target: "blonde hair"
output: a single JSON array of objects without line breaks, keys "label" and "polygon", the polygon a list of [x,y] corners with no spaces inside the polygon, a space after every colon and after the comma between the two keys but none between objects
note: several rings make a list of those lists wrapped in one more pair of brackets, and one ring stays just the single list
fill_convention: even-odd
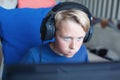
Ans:
[{"label": "blonde hair", "polygon": [[61,21],[66,20],[71,20],[81,25],[84,31],[87,32],[88,32],[88,31],[90,27],[90,21],[87,14],[84,12],[80,10],[72,9],[70,10],[62,10],[57,12],[55,16],[55,25],[57,29],[58,27],[61,22]]}]

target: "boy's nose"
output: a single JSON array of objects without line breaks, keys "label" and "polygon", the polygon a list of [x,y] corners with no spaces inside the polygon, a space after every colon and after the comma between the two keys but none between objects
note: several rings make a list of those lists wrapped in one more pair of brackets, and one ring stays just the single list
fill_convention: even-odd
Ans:
[{"label": "boy's nose", "polygon": [[76,42],[75,41],[71,41],[70,46],[69,45],[70,49],[75,49]]}]

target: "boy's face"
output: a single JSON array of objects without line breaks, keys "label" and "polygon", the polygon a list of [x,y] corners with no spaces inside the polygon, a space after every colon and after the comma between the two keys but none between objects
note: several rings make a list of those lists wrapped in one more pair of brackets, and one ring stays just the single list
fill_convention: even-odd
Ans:
[{"label": "boy's face", "polygon": [[74,56],[75,54],[80,48],[83,42],[83,40],[85,36],[85,32],[82,27],[83,26],[81,26],[78,24],[72,21],[62,21],[60,25],[58,26],[60,27],[57,31],[56,29],[55,39],[56,37],[55,45],[56,51],[62,55],[69,58],[70,57]]}]

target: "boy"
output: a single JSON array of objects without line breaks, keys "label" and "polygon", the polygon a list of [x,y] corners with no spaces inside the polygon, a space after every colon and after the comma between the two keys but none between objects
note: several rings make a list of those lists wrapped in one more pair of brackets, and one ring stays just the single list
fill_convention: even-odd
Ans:
[{"label": "boy", "polygon": [[[88,13],[87,8],[86,8],[82,5],[78,3],[70,2],[64,2],[57,5],[51,10],[43,21],[43,23],[40,29],[41,29],[41,37],[43,41],[48,40],[54,37],[55,39],[55,41],[30,49],[28,52],[21,61],[21,63],[31,64],[33,63],[37,64],[42,63],[79,63],[88,62],[88,58],[87,51],[84,45],[83,46],[83,42],[85,42],[86,36],[90,30],[91,22],[91,15]],[[90,34],[89,35],[90,37]]]}]

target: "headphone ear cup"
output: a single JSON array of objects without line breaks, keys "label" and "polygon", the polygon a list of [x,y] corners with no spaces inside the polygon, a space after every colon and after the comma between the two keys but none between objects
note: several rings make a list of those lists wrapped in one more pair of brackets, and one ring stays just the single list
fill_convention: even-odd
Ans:
[{"label": "headphone ear cup", "polygon": [[89,41],[90,41],[91,38],[93,34],[93,26],[91,25],[88,32],[87,32],[85,37],[83,41],[85,43]]},{"label": "headphone ear cup", "polygon": [[43,20],[42,25],[40,31],[41,29],[41,39],[44,40],[51,40],[54,36],[55,32],[55,28],[54,24],[55,26],[54,17],[53,16],[49,16]]}]

